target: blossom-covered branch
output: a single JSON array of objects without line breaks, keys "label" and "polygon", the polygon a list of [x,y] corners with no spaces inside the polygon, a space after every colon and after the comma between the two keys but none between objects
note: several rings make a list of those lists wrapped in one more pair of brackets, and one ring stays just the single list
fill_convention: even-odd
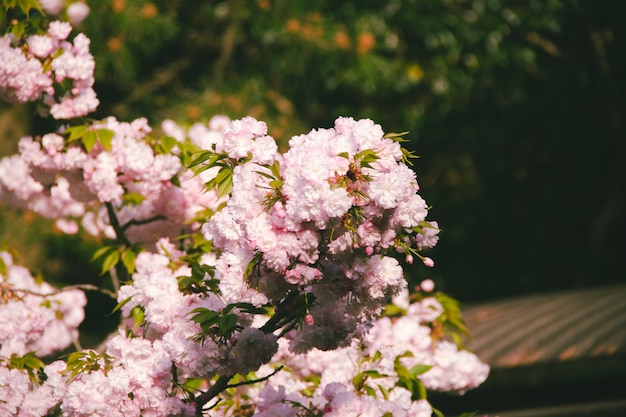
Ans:
[{"label": "blossom-covered branch", "polygon": [[[0,200],[56,220],[56,226],[65,233],[87,232],[106,243],[93,255],[112,276],[122,265],[127,273],[114,295],[123,319],[117,333],[109,337],[103,351],[79,350],[46,365],[39,357],[67,347],[76,336],[86,300],[80,289],[93,290],[89,284],[57,289],[38,283],[4,251],[0,257],[0,337],[0,391],[0,411],[3,415],[124,416],[235,416],[357,415],[430,416],[432,409],[426,398],[426,389],[465,391],[484,381],[489,368],[449,339],[445,324],[464,332],[456,307],[426,285],[411,297],[399,258],[411,263],[416,256],[429,268],[434,262],[422,253],[438,242],[439,225],[430,219],[414,171],[407,166],[408,152],[400,146],[399,135],[387,134],[373,120],[338,117],[332,128],[320,128],[291,138],[288,150],[281,154],[265,123],[249,116],[235,121],[223,116],[185,128],[167,119],[161,127],[166,136],[155,137],[145,117],[126,123],[111,117],[96,121],[83,119],[99,104],[92,91],[94,62],[88,51],[89,39],[81,33],[72,37],[70,24],[53,20],[41,34],[10,34],[0,38],[0,97],[15,103],[36,101],[51,117],[67,121],[48,134],[20,139],[18,154],[0,160]],[[393,320],[384,315],[393,299],[396,313]]]}]

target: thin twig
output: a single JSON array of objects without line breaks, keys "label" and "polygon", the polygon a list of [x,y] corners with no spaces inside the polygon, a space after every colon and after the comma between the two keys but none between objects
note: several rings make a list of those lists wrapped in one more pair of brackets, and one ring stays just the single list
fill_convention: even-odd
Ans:
[{"label": "thin twig", "polygon": [[60,293],[72,290],[77,289],[89,291],[95,291],[100,292],[114,299],[117,299],[117,295],[113,292],[104,288],[98,287],[94,285],[88,284],[74,284],[76,285],[71,285],[60,288],[52,292],[44,294],[29,290],[16,288],[11,290],[14,292],[20,292],[26,294],[35,296],[46,297],[56,295]]},{"label": "thin twig", "polygon": [[77,336],[72,339],[72,343],[74,347],[74,349],[78,352],[79,352],[83,350],[82,346]]},{"label": "thin twig", "polygon": [[226,386],[226,389],[231,388],[233,388],[245,385],[250,385],[268,380],[270,378],[277,373],[282,370],[284,366],[280,365],[275,371],[269,374],[264,377],[253,380],[238,382],[240,383],[230,384]]},{"label": "thin twig", "polygon": [[112,284],[116,294],[119,292],[120,285],[120,281],[118,276],[117,269],[114,267],[109,270],[109,272],[111,279]]},{"label": "thin twig", "polygon": [[122,226],[120,230],[124,233],[130,227],[134,225],[141,225],[150,223],[156,221],[162,220],[166,220],[167,219],[165,216],[161,215],[157,215],[150,218],[141,220],[133,219],[129,221]]}]

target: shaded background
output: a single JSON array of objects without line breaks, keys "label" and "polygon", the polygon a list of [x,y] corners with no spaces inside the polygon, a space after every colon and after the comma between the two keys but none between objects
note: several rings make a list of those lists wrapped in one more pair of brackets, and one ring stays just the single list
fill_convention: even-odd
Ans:
[{"label": "shaded background", "polygon": [[[165,117],[189,125],[223,113],[235,119],[249,114],[267,122],[271,133],[285,150],[289,136],[320,127],[331,127],[337,115],[373,119],[388,132],[410,131],[408,147],[423,157],[414,162],[423,197],[433,206],[430,217],[443,228],[439,245],[428,254],[436,260],[435,268],[409,267],[412,281],[433,278],[439,287],[466,305],[543,292],[587,289],[626,282],[622,240],[626,232],[626,47],[626,1],[540,0],[512,1],[484,0],[344,0],[272,0],[192,1],[92,0],[90,16],[77,29],[90,36],[96,61],[96,89],[102,103],[95,117],[113,115],[125,121],[145,115],[156,128]],[[0,240],[22,251],[25,264],[56,281],[99,283],[98,267],[89,263],[90,252],[98,242],[52,232],[49,222],[0,206]],[[24,134],[48,132],[56,127],[36,117],[33,108],[0,106],[0,153],[15,153],[17,139]],[[88,318],[100,313],[107,300],[90,293]],[[85,329],[115,327],[115,316],[106,325],[98,315],[84,323]]]}]

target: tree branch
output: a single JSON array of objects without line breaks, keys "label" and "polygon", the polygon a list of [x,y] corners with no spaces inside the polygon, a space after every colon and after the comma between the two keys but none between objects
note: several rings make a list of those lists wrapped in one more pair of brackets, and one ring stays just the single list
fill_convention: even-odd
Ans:
[{"label": "tree branch", "polygon": [[[284,326],[286,326],[277,338],[281,337],[296,326],[297,320],[287,311],[292,311],[291,306],[297,299],[297,293],[291,293],[283,301],[276,306],[274,315],[262,326],[258,329],[266,334],[270,334]],[[224,376],[220,376],[213,386],[208,390],[200,395],[196,398],[196,412],[198,416],[202,416],[202,410],[205,404],[206,404],[226,389],[243,385],[249,385],[257,382],[261,382],[266,380],[281,370],[282,366],[274,372],[264,377],[254,381],[249,381],[233,384],[228,384],[234,375]]]},{"label": "tree branch", "polygon": [[245,385],[250,385],[268,380],[270,378],[274,375],[281,371],[284,367],[285,366],[281,365],[273,372],[263,377],[253,380],[247,381],[243,381],[238,383],[226,385],[226,389],[231,388],[233,388]]},{"label": "tree branch", "polygon": [[150,223],[156,221],[162,220],[166,220],[167,218],[165,216],[161,215],[157,215],[150,218],[141,220],[133,219],[121,226],[120,230],[123,232],[127,231],[131,226],[136,225],[141,225]]},{"label": "tree branch", "polygon": [[60,288],[52,292],[46,294],[24,289],[10,289],[14,292],[18,292],[26,294],[35,296],[46,297],[56,295],[60,293],[72,290],[77,289],[89,291],[96,291],[104,294],[114,299],[117,299],[117,295],[113,292],[104,288],[99,287],[89,284],[74,284],[76,285],[71,285]]},{"label": "tree branch", "polygon": [[121,227],[113,206],[110,202],[106,202],[105,204],[110,223],[114,230],[116,234],[116,239],[118,242],[127,246],[132,246],[125,234],[125,230]]},{"label": "tree branch", "polygon": [[196,398],[196,412],[197,416],[201,416],[203,406],[222,392],[228,387],[228,383],[233,376],[220,376],[213,386],[208,390],[204,392]]}]

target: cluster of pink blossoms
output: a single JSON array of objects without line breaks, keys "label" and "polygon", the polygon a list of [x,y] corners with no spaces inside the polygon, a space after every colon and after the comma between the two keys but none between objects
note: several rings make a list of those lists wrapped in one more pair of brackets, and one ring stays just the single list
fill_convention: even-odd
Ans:
[{"label": "cluster of pink blossoms", "polygon": [[[93,89],[95,61],[89,51],[90,40],[83,34],[77,35],[71,43],[67,39],[72,29],[68,22],[55,21],[50,24],[46,34],[29,36],[23,43],[16,44],[11,34],[0,37],[0,98],[13,103],[20,103],[41,100],[55,119],[70,119],[87,115],[96,109],[99,102]],[[56,89],[63,90],[63,95],[58,98]]]},{"label": "cluster of pink blossoms", "polygon": [[69,22],[73,25],[78,25],[89,15],[90,10],[86,3],[82,0],[39,0],[40,5],[47,14],[59,16],[64,11],[66,12]]},{"label": "cluster of pink blossoms", "polygon": [[84,313],[83,308],[87,302],[83,291],[73,290],[55,292],[54,288],[45,282],[37,283],[28,270],[22,266],[14,265],[11,255],[6,252],[0,252],[0,262],[6,269],[6,274],[0,274],[0,358],[7,358],[14,354],[23,355],[29,352],[34,352],[42,356],[67,347],[78,337],[78,325],[84,320]]},{"label": "cluster of pink blossoms", "polygon": [[[418,187],[415,175],[402,161],[403,154],[398,142],[385,137],[381,127],[370,120],[359,120],[343,117],[337,119],[333,129],[318,129],[291,139],[289,149],[284,155],[278,153],[274,141],[268,136],[266,124],[248,117],[234,123],[224,134],[223,149],[232,160],[245,160],[233,168],[233,189],[226,207],[214,215],[203,227],[204,236],[223,252],[215,264],[221,292],[226,302],[245,301],[258,305],[280,301],[290,292],[299,291],[310,295],[312,301],[307,318],[309,325],[287,335],[294,350],[303,352],[315,347],[327,350],[347,344],[364,330],[361,325],[380,312],[390,298],[406,288],[402,267],[390,253],[429,247],[436,243],[436,225],[426,222],[427,204],[417,193]],[[245,271],[254,259],[259,276],[246,276]]]},{"label": "cluster of pink blossoms", "polygon": [[[0,159],[0,199],[15,206],[29,209],[43,216],[56,219],[57,228],[67,233],[76,233],[80,223],[87,232],[95,236],[102,235],[114,239],[115,233],[110,223],[105,203],[111,204],[115,208],[120,223],[130,225],[128,232],[130,240],[143,242],[149,246],[162,237],[175,237],[189,220],[197,213],[208,208],[215,209],[219,202],[215,190],[204,192],[202,187],[214,172],[207,172],[195,177],[190,171],[180,175],[180,187],[174,186],[170,180],[182,170],[180,158],[173,154],[159,154],[146,139],[151,130],[145,119],[138,119],[130,123],[120,122],[113,118],[108,118],[89,127],[95,134],[103,130],[113,133],[108,149],[98,142],[88,153],[77,141],[70,143],[59,133],[50,133],[40,137],[24,137],[19,141],[19,154]],[[135,195],[138,199],[129,204],[124,201],[124,195]]]},{"label": "cluster of pink blossoms", "polygon": [[43,357],[70,346],[78,337],[78,327],[84,318],[85,294],[79,290],[57,290],[45,282],[38,283],[26,268],[15,264],[11,255],[6,252],[0,252],[0,263],[4,272],[0,274],[0,416],[11,416],[39,417],[44,415],[60,401],[65,388],[65,382],[61,372],[67,365],[62,361],[56,361],[44,367],[42,371],[48,377],[44,385],[34,385],[28,374],[19,368],[9,365],[15,357],[20,358],[33,354]]},{"label": "cluster of pink blossoms", "polygon": [[[408,387],[419,382],[430,389],[462,392],[483,383],[489,369],[475,357],[431,331],[444,309],[434,296],[409,305],[407,285],[398,256],[411,263],[416,255],[429,267],[434,262],[420,253],[438,243],[438,224],[427,220],[427,207],[400,145],[372,121],[339,117],[332,129],[318,129],[291,139],[288,152],[281,154],[265,123],[249,117],[234,121],[218,115],[207,124],[195,124],[187,130],[168,120],[161,126],[168,138],[155,139],[145,118],[126,123],[110,118],[84,125],[73,123],[45,136],[21,138],[18,154],[0,160],[0,197],[2,201],[56,219],[59,230],[75,234],[81,225],[88,233],[113,240],[108,248],[121,259],[118,268],[129,273],[116,295],[124,319],[117,333],[97,350],[74,351],[66,360],[45,364],[31,355],[46,356],[69,345],[77,337],[77,325],[83,320],[84,293],[71,289],[59,290],[37,282],[4,251],[0,257],[0,414],[10,416],[119,417],[238,415],[293,417],[305,414],[331,416],[430,416],[433,408]],[[50,106],[51,117],[70,120],[94,109],[98,104],[92,89],[93,60],[88,52],[89,40],[82,34],[67,42],[71,26],[54,21],[46,33],[18,41],[7,35],[0,39],[0,97],[13,102],[40,100]],[[378,316],[393,297],[406,313],[393,319]],[[45,8],[63,7],[60,1],[46,0]],[[423,373],[401,370],[421,368]],[[433,290],[423,283],[424,293]]]},{"label": "cluster of pink blossoms", "polygon": [[[381,317],[371,323],[371,327],[361,340],[354,340],[349,346],[329,351],[314,349],[304,354],[293,353],[289,348],[289,343],[281,338],[278,352],[273,359],[273,365],[264,365],[257,373],[263,375],[271,374],[277,364],[285,366],[285,370],[276,374],[264,384],[260,384],[246,391],[249,401],[257,404],[255,417],[287,417],[295,415],[292,404],[299,404],[311,411],[321,412],[325,416],[381,416],[387,413],[395,417],[431,417],[432,409],[427,400],[411,400],[412,392],[404,386],[398,386],[397,361],[408,370],[417,365],[425,365],[425,370],[418,378],[428,390],[462,393],[483,383],[488,376],[489,366],[483,363],[472,353],[458,348],[455,344],[433,338],[429,324],[438,318],[444,309],[435,297],[428,297],[408,305],[408,292],[404,292],[394,300],[403,307],[405,314],[396,318]],[[227,409],[219,409],[217,415],[230,415]]]}]

